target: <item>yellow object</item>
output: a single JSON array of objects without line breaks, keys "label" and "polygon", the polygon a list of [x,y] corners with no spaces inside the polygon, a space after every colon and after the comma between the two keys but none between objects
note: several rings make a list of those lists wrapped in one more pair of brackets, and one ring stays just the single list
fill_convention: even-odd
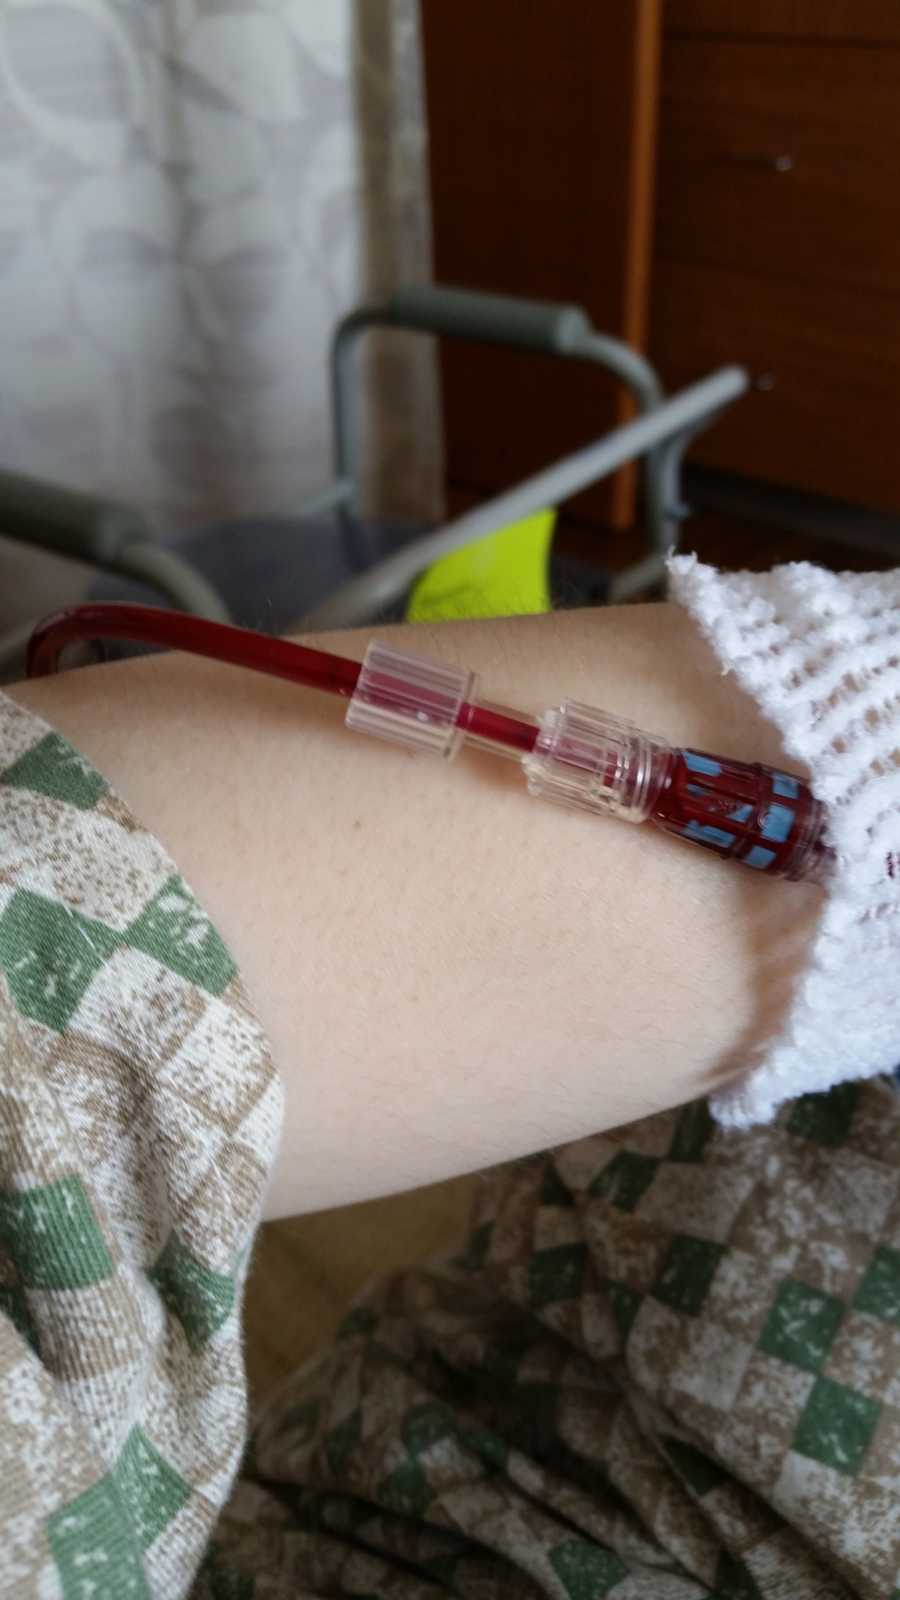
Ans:
[{"label": "yellow object", "polygon": [[435,562],[417,582],[407,606],[407,619],[412,622],[522,615],[548,612],[552,609],[549,585],[549,552],[556,519],[554,508],[533,514]]}]

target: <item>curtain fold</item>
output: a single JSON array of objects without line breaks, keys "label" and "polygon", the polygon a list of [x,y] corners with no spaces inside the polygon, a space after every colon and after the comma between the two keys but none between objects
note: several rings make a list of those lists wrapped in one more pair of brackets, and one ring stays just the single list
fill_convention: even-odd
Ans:
[{"label": "curtain fold", "polygon": [[[426,149],[416,0],[75,0],[4,0],[0,25],[0,464],[132,500],[161,528],[190,527],[221,516],[289,510],[332,473],[326,375],[329,336],[340,314],[397,283],[429,277]],[[435,357],[425,341],[381,342],[360,365],[361,408],[370,511],[432,516],[438,504],[440,475]]]}]

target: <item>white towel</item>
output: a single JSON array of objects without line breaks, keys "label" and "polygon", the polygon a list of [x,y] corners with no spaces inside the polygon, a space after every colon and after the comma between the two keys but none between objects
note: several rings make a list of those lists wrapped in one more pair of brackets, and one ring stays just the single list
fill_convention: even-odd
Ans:
[{"label": "white towel", "polygon": [[839,1082],[892,1072],[900,1060],[900,866],[889,874],[888,859],[900,862],[900,570],[877,574],[833,573],[807,563],[792,563],[763,574],[721,573],[688,555],[669,560],[672,596],[694,617],[727,673],[731,672],[780,732],[786,754],[809,768],[813,793],[827,806],[827,840],[836,854],[808,964],[779,1033],[767,1041],[745,1078],[712,1100],[712,1112],[724,1125],[742,1128],[770,1120],[781,1103],[802,1094],[826,1090]]}]

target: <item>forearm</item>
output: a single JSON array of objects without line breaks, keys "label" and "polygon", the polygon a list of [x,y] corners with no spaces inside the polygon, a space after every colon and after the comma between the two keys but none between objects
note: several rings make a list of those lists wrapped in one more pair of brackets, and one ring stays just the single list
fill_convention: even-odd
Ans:
[{"label": "forearm", "polygon": [[[593,819],[530,800],[516,766],[465,752],[452,769],[346,733],[339,703],[270,679],[175,655],[85,671],[21,686],[13,693],[51,721],[102,770],[170,851],[242,966],[287,1086],[286,1125],[268,1213],[307,1211],[411,1187],[571,1140],[702,1094],[740,1068],[743,1054],[774,1025],[817,913],[817,891],[758,878],[653,831]],[[489,697],[534,710],[569,696],[607,707],[673,739],[751,759],[783,762],[777,735],[719,669],[685,615],[656,605],[510,621],[384,630],[407,647],[473,667]],[[315,641],[361,659],[368,635],[354,633]]]}]

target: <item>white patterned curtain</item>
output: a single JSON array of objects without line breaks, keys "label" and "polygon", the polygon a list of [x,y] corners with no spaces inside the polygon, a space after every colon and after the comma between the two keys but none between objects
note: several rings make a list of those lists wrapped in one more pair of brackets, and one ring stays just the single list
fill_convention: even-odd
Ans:
[{"label": "white patterned curtain", "polygon": [[[289,510],[331,477],[326,368],[329,335],[340,314],[400,282],[429,276],[425,144],[415,0],[0,0],[0,465],[124,498],[140,506],[160,528],[191,527],[221,516]],[[440,479],[434,354],[420,339],[381,342],[365,364],[363,414],[368,417],[369,510],[427,516],[437,509]]]}]

